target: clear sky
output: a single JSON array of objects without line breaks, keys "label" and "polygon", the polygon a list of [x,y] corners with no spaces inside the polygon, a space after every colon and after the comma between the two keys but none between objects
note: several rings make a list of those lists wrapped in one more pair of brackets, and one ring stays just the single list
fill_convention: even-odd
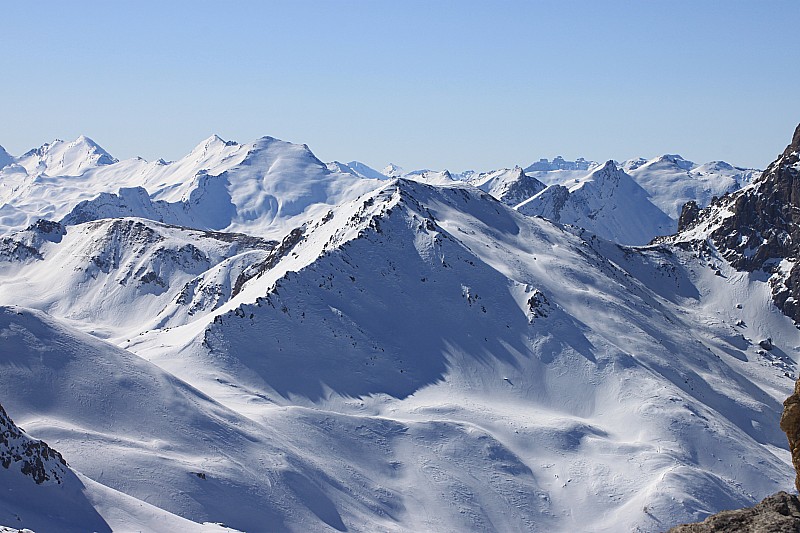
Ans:
[{"label": "clear sky", "polygon": [[797,53],[800,0],[391,1],[387,0],[267,1],[15,1],[0,5],[0,97],[0,144],[15,155],[53,139],[87,134],[118,158],[177,159],[212,133],[244,143],[265,135],[307,144],[323,161],[357,159],[379,168],[392,161],[408,169],[419,167],[486,170],[560,155],[601,160],[677,153],[699,162],[721,159],[740,165],[763,167],[788,143],[800,117],[800,70]]}]

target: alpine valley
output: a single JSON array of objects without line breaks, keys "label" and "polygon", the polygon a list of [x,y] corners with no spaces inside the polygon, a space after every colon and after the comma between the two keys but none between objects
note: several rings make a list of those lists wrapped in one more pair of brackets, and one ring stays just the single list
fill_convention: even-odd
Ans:
[{"label": "alpine valley", "polygon": [[244,145],[212,136],[179,161],[117,160],[88,137],[45,144],[20,156],[0,155],[0,526],[44,532],[123,531],[281,531],[414,532],[515,531],[656,532],[721,511],[750,505],[793,484],[795,473],[786,437],[778,425],[784,399],[791,394],[800,350],[800,265],[800,126],[787,149],[763,172],[716,161],[698,165],[675,155],[625,161],[548,160],[488,172],[406,171],[393,164],[379,171],[357,161],[322,163],[307,147],[265,137]]}]

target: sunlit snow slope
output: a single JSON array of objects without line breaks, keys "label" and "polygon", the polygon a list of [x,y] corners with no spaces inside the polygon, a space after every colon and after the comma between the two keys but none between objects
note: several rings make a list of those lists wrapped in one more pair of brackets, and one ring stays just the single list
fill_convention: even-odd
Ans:
[{"label": "sunlit snow slope", "polygon": [[[0,249],[0,402],[18,424],[62,453],[77,481],[74,490],[88,516],[114,530],[184,530],[221,524],[244,531],[660,531],[722,509],[746,505],[791,485],[794,475],[778,421],[782,400],[791,392],[800,337],[792,322],[775,308],[765,275],[737,271],[712,248],[672,245],[625,247],[581,230],[523,214],[484,191],[440,173],[422,173],[411,179],[372,180],[317,163],[307,148],[264,138],[248,148],[213,138],[186,161],[188,182],[175,175],[117,182],[144,189],[92,197],[63,175],[48,186],[44,173],[28,183],[28,192],[8,199],[0,213],[26,212],[25,224],[8,223]],[[56,199],[62,185],[71,202],[85,194],[86,203],[64,207],[58,222],[32,222],[34,200]],[[58,517],[39,523],[13,517],[14,499],[0,491],[1,524],[57,531]],[[598,169],[579,188],[588,190],[623,174],[612,163]],[[233,205],[218,224],[205,223],[222,213],[194,209],[193,194],[200,205]],[[526,174],[516,169],[491,176],[496,184],[514,184]],[[200,172],[212,160],[219,172]]]}]

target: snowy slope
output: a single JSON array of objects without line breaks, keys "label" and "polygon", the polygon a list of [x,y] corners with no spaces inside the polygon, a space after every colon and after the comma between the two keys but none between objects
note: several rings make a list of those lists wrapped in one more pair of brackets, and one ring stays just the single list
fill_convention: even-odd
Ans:
[{"label": "snowy slope", "polygon": [[350,161],[347,165],[350,169],[359,175],[367,178],[374,179],[387,179],[387,176],[363,163],[356,161]]},{"label": "snowy slope", "polygon": [[518,205],[518,211],[530,216],[541,216],[556,222],[580,226],[608,239],[624,244],[644,245],[648,243],[654,236],[672,233],[673,221],[650,201],[648,193],[610,160],[605,165],[593,171],[586,177],[564,185],[553,185]]},{"label": "snowy slope", "polygon": [[405,170],[401,167],[393,163],[390,163],[385,167],[381,170],[381,174],[387,177],[391,178],[395,178],[400,177],[406,174]]},{"label": "snowy slope", "polygon": [[67,176],[78,176],[90,168],[94,167],[114,164],[118,161],[109,154],[91,139],[85,136],[80,136],[75,141],[69,142],[58,140],[45,144],[22,155],[16,160],[16,164],[24,168],[28,174],[46,174],[52,176],[60,175]]},{"label": "snowy slope", "polygon": [[651,196],[652,202],[677,221],[683,204],[691,200],[695,201],[701,207],[706,207],[714,196],[719,197],[742,188],[760,175],[760,171],[735,167],[723,161],[714,161],[699,165],[684,159],[678,155],[664,155],[650,160],[632,160],[622,163],[621,167],[637,181]]},{"label": "snowy slope", "polygon": [[[192,530],[220,522],[247,531],[659,531],[722,509],[749,504],[791,484],[794,475],[778,421],[782,401],[792,389],[800,336],[790,320],[775,309],[767,276],[737,271],[712,248],[661,245],[633,249],[604,240],[587,231],[524,215],[493,197],[528,178],[519,170],[497,172],[482,184],[493,194],[453,180],[449,172],[417,172],[407,179],[371,180],[317,160],[305,146],[264,138],[245,146],[212,137],[179,162],[93,164],[81,176],[49,176],[43,167],[8,166],[19,176],[0,214],[11,222],[0,244],[0,367],[0,401],[34,437],[44,439],[63,453],[82,485],[75,496],[114,530]],[[664,214],[648,202],[647,193],[610,161],[565,187],[544,189],[532,198],[564,189],[565,199],[557,214],[608,230],[623,241]],[[18,211],[29,217],[35,204],[62,215],[21,228],[13,215]],[[0,493],[0,511],[19,505]],[[99,188],[87,198],[76,181]],[[34,483],[24,498],[43,494]],[[758,346],[769,337],[771,351]]]},{"label": "snowy slope", "polygon": [[[704,516],[709,510],[744,504],[791,482],[784,437],[776,427],[781,399],[789,392],[798,337],[789,320],[770,310],[768,286],[742,276],[722,277],[692,254],[656,249],[640,251],[566,233],[546,221],[523,218],[496,201],[459,188],[438,188],[401,180],[322,221],[275,266],[247,282],[242,291],[201,328],[196,324],[146,334],[130,346],[234,409],[246,409],[249,417],[274,423],[272,405],[303,405],[336,417],[326,428],[325,448],[335,448],[348,417],[359,416],[359,433],[379,442],[395,467],[389,477],[373,473],[406,511],[396,518],[402,530],[537,530],[646,531]],[[780,349],[760,356],[756,340],[768,334]],[[472,451],[464,436],[484,441],[485,452]],[[209,368],[220,369],[226,379],[213,378]],[[253,395],[266,399],[261,407],[248,399]],[[493,471],[488,486],[481,476]]]},{"label": "snowy slope", "polygon": [[[67,228],[40,224],[0,241],[0,269],[6,281],[0,285],[0,303],[35,306],[56,316],[89,324],[96,335],[108,336],[138,333],[143,328],[153,327],[164,319],[159,315],[170,302],[182,302],[180,317],[172,316],[172,321],[189,321],[195,313],[213,310],[230,297],[236,279],[247,263],[265,258],[276,243],[239,234],[206,232],[164,225],[143,219],[124,218],[94,221]],[[65,290],[53,291],[53,286],[62,286]]]}]

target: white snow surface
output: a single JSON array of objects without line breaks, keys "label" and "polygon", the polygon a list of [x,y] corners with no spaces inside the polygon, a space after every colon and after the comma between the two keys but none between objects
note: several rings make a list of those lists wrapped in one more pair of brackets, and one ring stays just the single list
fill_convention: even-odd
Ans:
[{"label": "white snow surface", "polygon": [[687,202],[694,199],[701,208],[708,206],[714,196],[720,197],[727,193],[739,190],[760,176],[760,170],[735,167],[723,161],[714,161],[699,165],[685,159],[678,155],[668,154],[649,160],[630,160],[622,163],[621,167],[635,179],[651,196],[652,202],[675,220],[680,216],[681,208]]},{"label": "white snow surface", "polygon": [[[657,531],[725,509],[750,504],[793,483],[786,438],[777,427],[782,401],[791,391],[800,337],[791,322],[773,307],[767,280],[734,271],[718,257],[667,247],[628,248],[515,211],[483,191],[452,181],[434,185],[405,178],[381,182],[360,197],[340,202],[314,196],[321,207],[276,242],[230,237],[132,217],[89,221],[67,226],[65,235],[46,239],[33,229],[9,235],[30,248],[26,257],[0,255],[0,400],[18,424],[62,453],[84,485],[73,493],[114,530],[180,531],[217,522],[244,531]],[[182,196],[177,183],[171,193],[162,188],[165,203]],[[776,348],[766,353],[756,343],[769,336]],[[314,176],[348,177],[317,166]],[[269,235],[257,219],[250,234]],[[0,495],[0,509],[13,509],[6,495]],[[597,184],[597,173],[575,190]],[[239,162],[228,173],[247,172]]]},{"label": "white snow surface", "polygon": [[506,204],[512,206],[518,205],[528,199],[542,191],[546,186],[538,180],[525,174],[522,168],[517,166],[512,169],[503,169],[492,172],[478,174],[470,177],[468,182],[491,195]]},{"label": "white snow surface", "polygon": [[[736,272],[713,252],[669,246],[626,247],[597,236],[642,244],[674,222],[654,204],[653,194],[634,180],[668,175],[674,165],[687,171],[658,190],[665,196],[678,181],[730,170],[678,161],[665,170],[643,159],[636,164],[549,162],[550,170],[505,169],[483,174],[416,171],[397,179],[379,179],[353,164],[321,163],[306,147],[266,137],[245,145],[214,136],[177,162],[117,161],[87,138],[44,145],[0,169],[0,403],[27,433],[60,451],[69,464],[65,484],[36,485],[16,471],[0,468],[0,524],[40,531],[371,531],[661,531],[719,510],[747,505],[791,485],[794,476],[785,437],[778,427],[781,403],[792,391],[800,333],[773,305],[767,275]],[[775,345],[769,352],[757,346],[766,337]],[[558,184],[537,176],[571,176]],[[31,224],[41,217],[64,222]],[[522,213],[546,215],[560,224]]]},{"label": "white snow surface", "polygon": [[0,171],[0,225],[4,231],[22,230],[38,219],[63,220],[77,207],[79,211],[67,220],[73,223],[111,216],[137,216],[205,230],[243,231],[264,237],[277,238],[306,219],[326,210],[331,206],[356,197],[377,186],[378,182],[349,173],[333,172],[313,155],[307,147],[265,137],[248,144],[239,144],[212,136],[179,161],[167,163],[160,160],[150,164],[142,159],[133,159],[111,164],[116,160],[86,155],[86,146],[97,146],[83,137],[72,143],[57,142],[32,151]]},{"label": "white snow surface", "polygon": [[520,203],[516,208],[526,215],[541,216],[560,223],[577,225],[619,243],[635,245],[647,244],[655,236],[673,233],[673,221],[650,201],[650,195],[627,174],[615,165],[613,161],[609,161],[603,166],[597,168],[586,176],[564,185],[552,185],[530,198]]}]

